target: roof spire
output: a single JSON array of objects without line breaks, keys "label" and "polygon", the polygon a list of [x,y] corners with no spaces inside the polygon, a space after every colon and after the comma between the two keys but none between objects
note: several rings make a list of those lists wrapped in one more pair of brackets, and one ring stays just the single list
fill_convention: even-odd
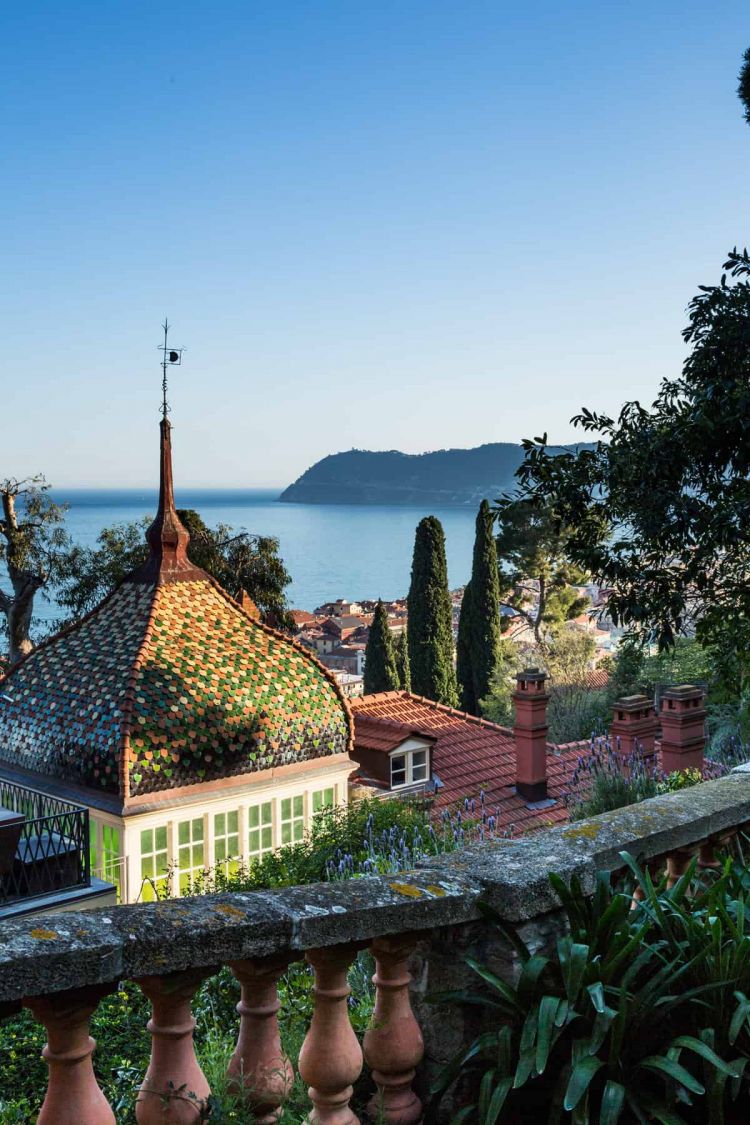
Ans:
[{"label": "roof spire", "polygon": [[162,368],[162,395],[160,431],[160,480],[159,503],[156,517],[146,533],[146,538],[150,548],[149,559],[132,574],[132,580],[148,582],[172,581],[202,576],[203,572],[188,560],[189,533],[177,514],[174,497],[171,440],[171,425],[167,416],[170,411],[167,399],[167,365],[180,365],[183,349],[169,349],[168,344],[168,322],[164,320],[164,344],[159,346],[163,353]]}]

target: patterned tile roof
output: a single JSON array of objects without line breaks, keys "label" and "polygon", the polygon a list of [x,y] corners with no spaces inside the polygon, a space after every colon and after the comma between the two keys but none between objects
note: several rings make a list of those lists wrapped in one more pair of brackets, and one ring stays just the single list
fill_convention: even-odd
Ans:
[{"label": "patterned tile roof", "polygon": [[126,582],[80,625],[41,646],[9,673],[2,685],[14,702],[0,707],[0,759],[42,773],[130,796],[343,752],[349,748],[349,719],[346,703],[334,681],[308,651],[248,617],[214,582],[207,577],[157,585]]},{"label": "patterned tile roof", "polygon": [[499,830],[506,829],[516,834],[567,821],[568,815],[561,797],[581,751],[578,743],[569,751],[550,747],[547,758],[548,791],[555,804],[542,810],[528,805],[514,792],[516,760],[513,734],[509,729],[410,693],[398,691],[372,694],[350,701],[355,723],[355,759],[361,721],[365,719],[366,741],[372,741],[372,722],[378,720],[387,720],[383,735],[386,740],[393,724],[437,737],[432,752],[433,771],[443,783],[436,804],[440,809],[472,797],[477,798],[481,789],[486,793],[486,805],[497,817]]},{"label": "patterned tile roof", "polygon": [[148,533],[150,559],[81,622],[39,646],[0,680],[0,687],[13,701],[0,703],[0,760],[60,779],[117,793],[124,798],[347,752],[352,741],[349,705],[333,677],[305,647],[253,619],[210,577],[187,559],[188,534],[176,515],[172,491],[169,422],[162,421],[160,502],[158,515]]}]

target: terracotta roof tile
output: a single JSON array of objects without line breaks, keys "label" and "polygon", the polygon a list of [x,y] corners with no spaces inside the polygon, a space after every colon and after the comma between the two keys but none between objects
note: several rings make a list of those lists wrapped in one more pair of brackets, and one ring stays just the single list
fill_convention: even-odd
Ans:
[{"label": "terracotta roof tile", "polygon": [[515,793],[515,747],[512,730],[406,692],[396,691],[369,695],[350,701],[355,723],[355,758],[359,730],[366,730],[368,739],[373,738],[372,727],[379,721],[383,723],[383,740],[394,724],[420,732],[433,734],[436,739],[432,752],[433,772],[443,784],[436,801],[438,810],[472,798],[478,800],[481,789],[485,794],[485,807],[498,819],[498,828],[520,833],[567,821],[568,817],[562,798],[569,777],[581,752],[582,744],[576,744],[559,752],[551,746],[547,758],[549,796],[555,800],[555,805],[542,809],[530,807]]}]

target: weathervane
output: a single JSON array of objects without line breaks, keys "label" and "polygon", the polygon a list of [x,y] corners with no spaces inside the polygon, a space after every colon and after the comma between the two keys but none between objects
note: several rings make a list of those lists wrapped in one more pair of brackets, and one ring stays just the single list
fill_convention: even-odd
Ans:
[{"label": "weathervane", "polygon": [[167,370],[168,366],[173,366],[180,365],[183,352],[186,348],[170,348],[168,345],[168,331],[170,327],[166,318],[163,325],[164,335],[164,343],[158,346],[163,354],[163,359],[161,364],[163,376],[162,381],[162,400],[161,409],[163,418],[166,418],[170,410],[167,399],[168,382],[167,379]]}]

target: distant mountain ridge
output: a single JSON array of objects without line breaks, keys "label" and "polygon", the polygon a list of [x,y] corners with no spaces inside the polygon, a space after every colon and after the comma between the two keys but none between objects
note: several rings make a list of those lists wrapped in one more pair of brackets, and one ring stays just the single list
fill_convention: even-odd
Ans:
[{"label": "distant mountain ridge", "polygon": [[[515,488],[515,472],[523,460],[523,450],[519,444],[501,442],[485,444],[472,449],[452,449],[416,454],[407,454],[396,451],[377,452],[354,450],[329,455],[309,468],[280,495],[280,501],[313,504],[377,504],[419,506],[427,505],[444,506],[476,505],[484,498],[492,499]],[[582,447],[582,445],[548,447],[554,454]]]}]

